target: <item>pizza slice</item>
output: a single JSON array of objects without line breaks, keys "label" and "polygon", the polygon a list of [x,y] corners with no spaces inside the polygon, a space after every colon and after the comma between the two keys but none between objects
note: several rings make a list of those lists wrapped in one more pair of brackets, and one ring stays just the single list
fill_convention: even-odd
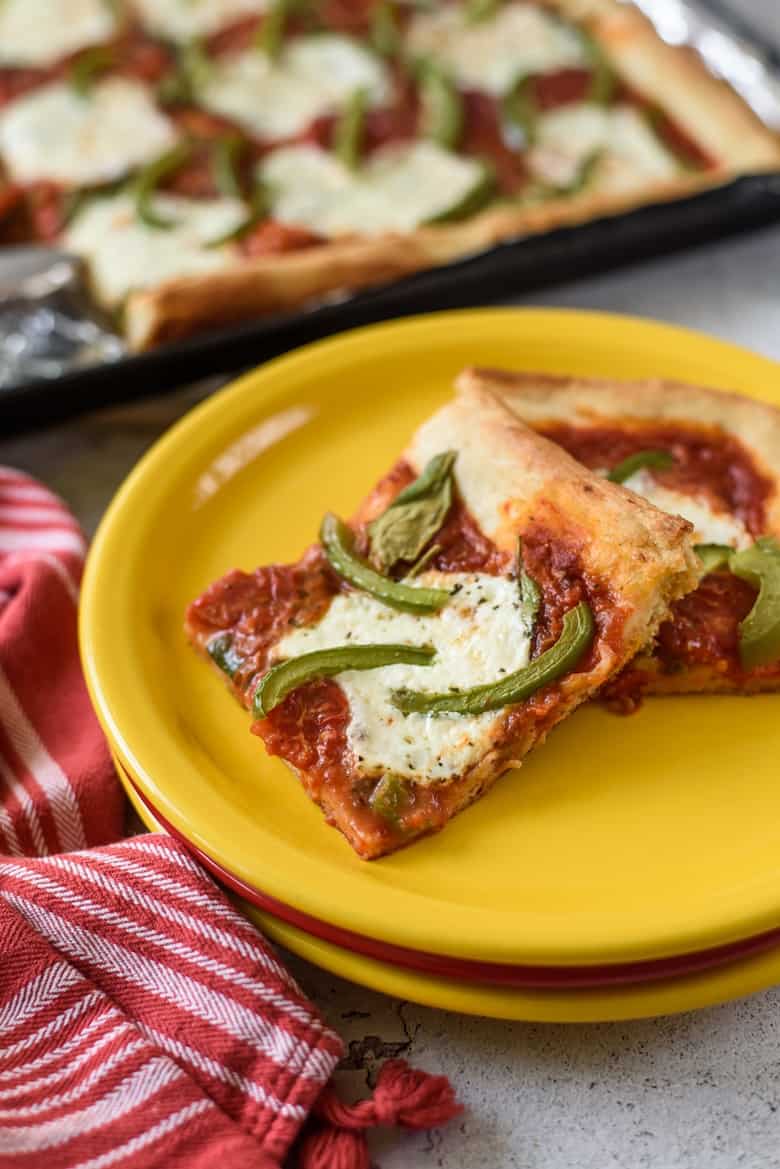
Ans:
[{"label": "pizza slice", "polygon": [[591,474],[560,448],[526,428],[493,394],[477,389],[464,391],[422,426],[399,461],[380,482],[349,525],[327,515],[317,543],[296,563],[228,573],[189,607],[186,635],[229,679],[233,692],[254,715],[253,731],[298,774],[307,792],[363,858],[376,858],[441,827],[544,739],[551,729],[622,667],[665,619],[671,604],[694,585],[697,571],[688,525]]},{"label": "pizza slice", "polygon": [[460,377],[461,386],[494,390],[521,419],[601,476],[607,476],[669,513],[683,516],[693,524],[702,580],[696,590],[676,601],[654,640],[601,694],[616,710],[633,711],[643,695],[711,691],[741,693],[780,689],[780,481],[780,412],[768,404],[737,395],[669,381],[624,382],[471,369]]}]

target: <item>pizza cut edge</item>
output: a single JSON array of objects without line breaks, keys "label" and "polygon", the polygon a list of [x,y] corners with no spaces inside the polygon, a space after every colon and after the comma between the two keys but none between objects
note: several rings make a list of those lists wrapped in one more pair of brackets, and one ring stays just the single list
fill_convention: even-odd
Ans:
[{"label": "pizza cut edge", "polygon": [[[780,411],[769,403],[735,393],[667,379],[620,380],[477,368],[462,372],[458,384],[467,389],[483,388],[495,393],[529,425],[553,435],[558,425],[574,432],[628,424],[640,437],[644,426],[666,428],[673,439],[675,426],[712,439],[737,456],[730,476],[744,508],[751,506],[751,493],[756,499],[745,530],[736,526],[732,547],[747,549],[768,539],[780,542]],[[700,564],[700,585],[676,604],[655,645],[649,643],[624,673],[607,687],[604,698],[617,710],[632,710],[643,694],[727,693],[746,694],[780,689],[780,657],[759,661],[742,652],[742,624],[753,610],[759,579],[731,573],[726,557],[709,572]]]},{"label": "pizza cut edge", "polygon": [[[352,526],[361,544],[371,523],[386,512],[403,484],[420,475],[444,452],[454,452],[454,500],[440,534],[448,532],[443,562],[418,578],[421,588],[452,588],[448,618],[468,646],[468,623],[484,600],[480,597],[470,615],[454,612],[472,588],[485,588],[486,614],[509,588],[513,601],[503,648],[526,635],[531,663],[538,662],[568,635],[583,601],[594,623],[573,665],[516,702],[477,712],[414,706],[420,695],[430,700],[424,669],[415,669],[412,705],[395,718],[389,762],[400,739],[421,748],[442,728],[459,736],[440,752],[465,750],[463,740],[476,749],[462,770],[437,783],[435,771],[415,780],[374,767],[371,775],[360,770],[343,722],[359,723],[341,688],[331,680],[313,682],[293,693],[268,713],[262,711],[253,728],[299,777],[307,792],[363,859],[381,856],[441,827],[488,789],[502,773],[522,759],[556,725],[618,670],[663,620],[672,601],[694,585],[696,569],[687,525],[598,480],[552,443],[534,434],[489,392],[467,390],[422,425],[396,467],[359,510]],[[214,584],[189,610],[186,629],[193,645],[215,661],[214,640],[227,637],[233,650],[247,646],[240,617],[225,626],[225,583],[237,590],[252,588],[252,574],[233,574]],[[330,608],[302,632],[312,634],[312,646],[337,605],[347,611],[348,633],[367,645],[372,639],[368,618],[377,621],[376,604],[331,580]],[[518,616],[521,584],[518,578],[518,538],[524,568],[540,591],[536,622],[526,634]],[[273,661],[273,644],[259,673],[248,670],[233,686],[235,695],[251,708]],[[331,572],[315,547],[300,562],[294,588],[305,593],[307,581]],[[340,755],[329,759],[329,778],[322,782],[320,732],[333,738],[341,718]],[[432,640],[444,657],[444,625],[436,632],[437,615],[406,642]],[[457,650],[452,673],[442,684],[449,700],[464,693],[457,664],[468,650]],[[285,750],[284,735],[309,726],[307,749]],[[490,559],[492,576],[484,577],[456,541]],[[365,697],[344,674],[346,690],[363,704]],[[265,598],[279,596],[281,575]],[[256,594],[248,609],[258,611]]]}]

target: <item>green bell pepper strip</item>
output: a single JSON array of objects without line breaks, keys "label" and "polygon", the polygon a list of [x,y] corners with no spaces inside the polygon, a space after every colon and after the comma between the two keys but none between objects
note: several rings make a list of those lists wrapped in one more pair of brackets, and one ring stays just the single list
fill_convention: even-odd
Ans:
[{"label": "green bell pepper strip", "polygon": [[147,226],[157,229],[168,230],[176,226],[175,221],[162,217],[155,212],[151,205],[151,200],[160,184],[168,177],[181,168],[191,158],[192,148],[190,142],[182,142],[150,164],[139,173],[134,184],[135,204],[137,216]]},{"label": "green bell pepper strip", "polygon": [[70,66],[68,78],[73,89],[81,96],[87,96],[94,85],[99,75],[117,64],[116,51],[111,46],[96,46],[82,53]]},{"label": "green bell pepper strip", "polygon": [[217,140],[214,144],[211,156],[211,168],[213,180],[217,189],[224,197],[242,198],[242,186],[240,172],[240,162],[246,143],[238,134],[229,134]]},{"label": "green bell pepper strip", "polygon": [[584,601],[565,613],[561,635],[556,643],[528,665],[496,682],[485,684],[463,691],[438,694],[412,691],[407,689],[396,690],[392,696],[393,704],[405,714],[414,713],[434,714],[451,713],[474,716],[493,710],[519,703],[572,669],[581,658],[591,643],[595,628],[591,610]]},{"label": "green bell pepper strip", "polygon": [[323,519],[320,530],[320,539],[329,563],[338,576],[392,608],[413,613],[431,613],[439,610],[450,600],[451,594],[447,589],[418,588],[392,580],[377,573],[355,555],[352,549],[352,535],[348,527],[335,515],[328,513]]},{"label": "green bell pepper strip", "polygon": [[236,226],[209,242],[206,246],[210,248],[216,248],[240,239],[259,223],[268,218],[270,209],[270,199],[268,191],[260,184],[255,190],[249,200],[247,215]]},{"label": "green bell pepper strip", "polygon": [[591,78],[586,100],[595,104],[608,105],[614,97],[617,83],[615,74],[599,42],[589,33],[584,30],[580,29],[579,34],[591,71]]},{"label": "green bell pepper strip", "polygon": [[499,10],[504,0],[468,0],[465,9],[466,20],[471,23],[477,23],[492,18]]},{"label": "green bell pepper strip", "polygon": [[429,63],[425,63],[421,68],[420,90],[424,112],[424,130],[425,136],[447,150],[455,150],[461,138],[464,124],[464,112],[462,99],[456,87],[442,71]]},{"label": "green bell pepper strip", "polygon": [[522,130],[526,146],[532,146],[537,139],[538,113],[537,105],[533,93],[533,79],[529,74],[518,80],[504,99],[503,104],[503,114],[508,121]]},{"label": "green bell pepper strip", "polygon": [[702,563],[705,575],[727,565],[734,550],[731,546],[714,543],[704,543],[694,545],[694,550]]},{"label": "green bell pepper strip", "polygon": [[402,42],[400,31],[394,7],[390,0],[380,0],[373,10],[370,32],[370,38],[372,46],[377,54],[385,58],[393,58],[399,54]]},{"label": "green bell pepper strip", "polygon": [[611,482],[621,484],[639,470],[646,468],[666,469],[674,465],[674,458],[668,451],[653,449],[639,451],[625,459],[612,468],[606,477]]},{"label": "green bell pepper strip", "polygon": [[361,158],[368,102],[368,96],[365,89],[359,87],[351,95],[335,127],[333,143],[333,151],[347,169],[354,171],[358,169]]},{"label": "green bell pepper strip", "polygon": [[480,160],[481,172],[472,188],[460,200],[424,221],[424,225],[434,225],[457,221],[475,214],[490,202],[495,190],[496,180],[494,171],[484,160]]},{"label": "green bell pepper strip", "polygon": [[266,13],[259,30],[257,44],[266,53],[271,60],[277,59],[282,49],[287,22],[295,5],[293,0],[275,0]]},{"label": "green bell pepper strip", "polygon": [[311,681],[336,675],[348,670],[371,670],[397,664],[424,666],[430,665],[437,651],[431,646],[413,646],[393,644],[370,644],[366,645],[347,645],[308,653],[282,662],[272,667],[261,679],[253,697],[253,712],[256,718],[266,717],[292,691]]},{"label": "green bell pepper strip", "polygon": [[758,588],[759,592],[753,607],[739,626],[739,648],[742,665],[748,669],[768,665],[780,660],[780,544],[773,537],[761,537],[749,548],[733,553],[729,559],[729,568],[733,574]]}]

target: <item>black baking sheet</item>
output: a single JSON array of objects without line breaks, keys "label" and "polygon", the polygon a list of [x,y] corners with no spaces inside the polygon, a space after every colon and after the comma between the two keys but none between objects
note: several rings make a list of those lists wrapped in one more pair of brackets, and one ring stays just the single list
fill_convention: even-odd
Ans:
[{"label": "black baking sheet", "polygon": [[0,433],[41,426],[100,405],[122,402],[173,389],[206,376],[241,371],[317,338],[392,317],[481,304],[659,255],[780,220],[780,174],[742,177],[723,187],[669,203],[646,206],[632,212],[503,244],[470,259],[426,272],[379,289],[295,315],[258,321],[161,347],[153,351],[79,370],[51,380],[41,380],[0,390]]}]

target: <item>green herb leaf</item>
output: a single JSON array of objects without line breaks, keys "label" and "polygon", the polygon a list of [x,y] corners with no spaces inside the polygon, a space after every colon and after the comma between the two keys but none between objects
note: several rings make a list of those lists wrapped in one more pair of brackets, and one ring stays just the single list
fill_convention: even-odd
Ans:
[{"label": "green herb leaf", "polygon": [[727,545],[711,543],[694,544],[694,551],[702,562],[705,575],[728,564],[729,559],[735,549]]},{"label": "green herb leaf", "polygon": [[449,600],[451,595],[449,590],[417,587],[391,580],[379,574],[353,553],[352,534],[346,525],[334,515],[328,513],[323,520],[320,531],[320,539],[329,563],[338,576],[382,602],[398,610],[415,613],[427,613],[439,611]]},{"label": "green herb leaf", "polygon": [[256,718],[265,717],[292,691],[312,680],[333,676],[348,670],[369,670],[397,664],[426,666],[431,664],[436,652],[434,647],[385,644],[367,645],[349,645],[311,652],[274,665],[262,678],[253,697],[253,710]]},{"label": "green herb leaf", "polygon": [[233,639],[230,634],[224,633],[211,638],[207,645],[207,651],[214,662],[222,671],[232,678],[243,663],[242,659],[233,648]]},{"label": "green herb leaf", "polygon": [[419,556],[423,548],[441,527],[452,503],[452,469],[456,455],[452,450],[435,456],[430,460],[417,480],[402,491],[384,513],[369,524],[372,560],[383,571],[387,571],[399,560],[413,561]]},{"label": "green herb leaf", "polygon": [[667,450],[647,449],[629,456],[614,467],[607,475],[607,479],[614,483],[622,484],[635,473],[640,470],[646,468],[666,469],[674,465],[674,458]]},{"label": "green herb leaf", "polygon": [[482,685],[464,691],[439,694],[420,692],[403,689],[395,691],[392,696],[393,704],[404,713],[423,713],[428,714],[451,713],[476,716],[488,711],[519,703],[575,667],[592,641],[595,628],[591,611],[586,602],[581,602],[565,614],[561,634],[556,643],[528,665],[496,682]]},{"label": "green herb leaf", "polygon": [[241,158],[247,143],[237,134],[229,134],[216,140],[213,147],[211,157],[211,166],[214,183],[219,192],[226,197],[242,198],[242,187],[240,173],[240,166]]},{"label": "green herb leaf", "polygon": [[732,554],[729,559],[729,568],[732,573],[759,589],[755,603],[746,617],[739,625],[740,655],[743,666],[749,669],[771,664],[780,660],[780,544],[773,537],[761,537],[751,547]]},{"label": "green herb leaf", "polygon": [[420,556],[407,573],[405,579],[412,579],[420,575],[441,550],[440,544],[433,544],[424,552]]},{"label": "green herb leaf", "polygon": [[372,810],[395,828],[400,827],[400,819],[409,802],[410,791],[408,783],[400,776],[390,773],[380,779],[369,798],[369,804]]}]

